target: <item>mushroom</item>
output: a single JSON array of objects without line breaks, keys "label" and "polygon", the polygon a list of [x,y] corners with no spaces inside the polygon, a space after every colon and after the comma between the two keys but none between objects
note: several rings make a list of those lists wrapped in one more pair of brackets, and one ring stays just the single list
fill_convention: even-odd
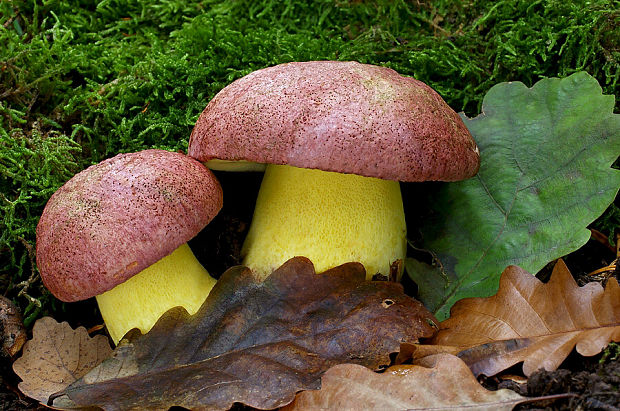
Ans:
[{"label": "mushroom", "polygon": [[406,255],[406,226],[399,181],[412,182],[432,180],[455,181],[474,176],[479,168],[479,151],[472,137],[460,118],[435,91],[420,81],[400,75],[392,69],[353,62],[315,61],[289,63],[258,70],[228,85],[213,98],[200,116],[190,137],[188,154],[213,168],[222,170],[255,169],[267,164],[250,229],[242,250],[243,263],[264,277],[289,258],[300,254],[310,258],[319,272],[348,261],[359,261],[365,266],[368,279],[376,273],[389,274],[393,263]]},{"label": "mushroom", "polygon": [[129,329],[138,328],[145,334],[163,313],[174,306],[183,306],[191,315],[197,311],[216,282],[196,259],[186,242],[206,226],[222,207],[222,192],[219,184],[211,172],[199,162],[183,154],[159,150],[148,150],[137,153],[121,154],[85,169],[73,177],[53,194],[47,203],[37,227],[36,261],[44,284],[61,301],[72,302],[96,296],[100,310],[111,337],[116,344]]}]

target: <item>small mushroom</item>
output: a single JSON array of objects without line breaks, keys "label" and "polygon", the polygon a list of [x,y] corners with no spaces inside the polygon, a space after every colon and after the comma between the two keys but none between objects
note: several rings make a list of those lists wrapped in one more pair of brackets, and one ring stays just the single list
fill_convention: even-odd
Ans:
[{"label": "small mushroom", "polygon": [[175,306],[183,306],[191,315],[197,311],[216,282],[196,259],[186,242],[206,226],[222,207],[222,192],[219,184],[211,172],[201,163],[182,154],[159,150],[147,150],[136,153],[118,155],[88,168],[77,174],[53,194],[46,206],[37,227],[37,243],[36,260],[44,284],[59,299],[68,302],[76,301],[95,296],[111,337],[116,343],[130,329],[139,328],[143,333],[147,332],[164,312]]},{"label": "small mushroom", "polygon": [[290,257],[301,255],[311,258],[318,273],[348,261],[359,261],[365,266],[368,279],[376,273],[389,274],[393,262],[404,259],[406,252],[406,226],[399,181],[414,182],[431,180],[456,181],[476,175],[479,165],[479,151],[472,137],[460,118],[435,91],[423,83],[387,68],[351,62],[316,61],[284,64],[256,71],[230,84],[216,95],[201,114],[191,135],[188,154],[217,170],[256,169],[268,163],[259,193],[252,224],[242,250],[245,264],[264,277]]}]

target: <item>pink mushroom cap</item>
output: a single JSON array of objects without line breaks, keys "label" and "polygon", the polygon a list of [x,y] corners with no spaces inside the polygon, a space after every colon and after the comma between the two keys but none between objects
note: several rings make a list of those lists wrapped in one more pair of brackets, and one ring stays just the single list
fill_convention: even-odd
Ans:
[{"label": "pink mushroom cap", "polygon": [[479,167],[479,152],[474,140],[458,114],[429,86],[413,78],[402,76],[392,69],[354,62],[312,61],[282,64],[256,71],[228,85],[213,98],[200,116],[191,135],[188,154],[203,162],[213,159],[250,161],[259,163],[282,164],[400,181],[461,180],[475,175]]},{"label": "pink mushroom cap", "polygon": [[201,163],[183,154],[159,150],[147,150],[142,152],[118,155],[86,169],[77,174],[55,192],[47,203],[37,227],[36,261],[44,284],[56,297],[64,301],[77,301],[100,294],[125,281],[170,253],[193,237],[210,222],[222,207],[222,190],[214,175]]}]

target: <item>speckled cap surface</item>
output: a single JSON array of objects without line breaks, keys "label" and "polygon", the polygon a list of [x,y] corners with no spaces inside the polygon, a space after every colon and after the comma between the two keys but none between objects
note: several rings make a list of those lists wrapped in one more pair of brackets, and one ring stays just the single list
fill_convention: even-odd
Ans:
[{"label": "speckled cap surface", "polygon": [[212,173],[201,163],[183,154],[159,150],[147,150],[138,153],[122,154],[85,169],[73,177],[52,195],[45,208],[37,227],[36,260],[44,284],[56,297],[64,301],[77,301],[100,294],[123,282],[167,255],[196,235],[222,208],[222,189]]},{"label": "speckled cap surface", "polygon": [[275,164],[286,164],[298,167],[340,172],[400,181],[424,181],[431,180],[456,181],[475,175],[479,167],[479,151],[472,137],[461,119],[434,90],[423,83],[387,68],[353,62],[316,61],[288,63],[256,71],[228,85],[215,96],[200,116],[191,135],[188,154],[203,162],[213,159],[236,160]]}]

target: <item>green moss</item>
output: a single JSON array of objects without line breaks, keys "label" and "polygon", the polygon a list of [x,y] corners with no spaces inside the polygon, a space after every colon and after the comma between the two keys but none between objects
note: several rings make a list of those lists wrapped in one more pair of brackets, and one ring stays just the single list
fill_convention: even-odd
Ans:
[{"label": "green moss", "polygon": [[605,213],[595,221],[592,225],[592,227],[608,235],[609,244],[615,247],[616,245],[616,234],[620,234],[620,209],[617,205],[612,203]]},{"label": "green moss", "polygon": [[611,342],[603,351],[602,355],[599,361],[599,364],[604,364],[609,362],[616,361],[620,358],[620,344],[615,343]]},{"label": "green moss", "polygon": [[[20,129],[12,129],[7,132],[0,126],[0,209],[2,213],[0,221],[0,249],[7,264],[0,266],[0,278],[13,280],[22,279],[31,273],[24,271],[32,256],[27,252],[34,244],[34,229],[39,219],[40,211],[54,191],[78,170],[75,156],[81,151],[79,145],[66,136],[54,131],[43,134],[38,123],[32,125],[30,136]],[[4,108],[0,104],[0,113]]]},{"label": "green moss", "polygon": [[619,2],[606,0],[586,1],[487,0],[418,2],[378,0],[366,1],[325,0],[311,1],[275,0],[198,1],[174,0],[155,1],[105,0],[98,3],[55,0],[43,2],[31,0],[0,3],[0,156],[2,163],[2,240],[0,247],[4,290],[15,291],[14,284],[31,275],[26,244],[34,245],[34,228],[45,201],[57,187],[79,169],[120,152],[128,152],[153,147],[184,151],[193,123],[206,104],[224,85],[254,70],[283,62],[322,59],[354,60],[387,66],[426,82],[440,92],[452,107],[475,116],[486,91],[499,81],[518,80],[530,85],[546,76],[564,76],[583,69],[597,78],[607,94],[615,94],[619,75],[617,28]]}]

